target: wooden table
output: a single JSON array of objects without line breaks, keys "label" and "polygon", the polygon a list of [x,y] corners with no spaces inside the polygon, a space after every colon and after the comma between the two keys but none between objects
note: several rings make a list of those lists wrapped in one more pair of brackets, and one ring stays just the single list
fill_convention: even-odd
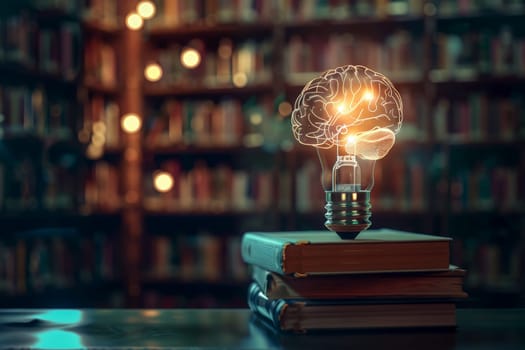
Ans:
[{"label": "wooden table", "polygon": [[283,334],[273,332],[258,321],[248,310],[236,309],[125,310],[119,309],[105,310],[101,309],[83,310],[5,309],[0,311],[0,348],[95,348],[134,348],[249,349],[284,349],[288,348],[315,349],[361,348],[416,349],[525,349],[525,309],[458,309],[458,328],[452,329],[371,330],[344,332],[328,332],[304,334]]}]

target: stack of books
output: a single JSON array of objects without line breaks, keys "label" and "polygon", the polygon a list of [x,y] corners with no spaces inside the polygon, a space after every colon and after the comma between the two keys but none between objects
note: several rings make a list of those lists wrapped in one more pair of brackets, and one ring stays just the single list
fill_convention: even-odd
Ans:
[{"label": "stack of books", "polygon": [[327,231],[267,232],[249,232],[244,234],[242,240],[242,258],[252,268],[252,280],[248,293],[248,305],[255,315],[278,330],[303,332],[308,330],[380,328],[433,327],[454,327],[456,323],[456,302],[468,295],[463,290],[465,271],[450,264],[450,238],[385,229],[363,231],[353,240],[343,240],[335,233]]}]

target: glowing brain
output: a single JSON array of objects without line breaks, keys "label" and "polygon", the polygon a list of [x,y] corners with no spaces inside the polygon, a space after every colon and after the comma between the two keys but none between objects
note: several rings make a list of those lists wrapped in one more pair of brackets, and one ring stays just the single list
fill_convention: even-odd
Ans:
[{"label": "glowing brain", "polygon": [[403,116],[402,103],[400,95],[388,78],[381,74],[363,66],[348,65],[330,70],[306,84],[301,93],[296,100],[291,120],[294,137],[301,143],[319,148],[345,147],[348,153],[355,154],[366,159],[380,159],[386,155],[395,142],[395,135],[401,127]]}]

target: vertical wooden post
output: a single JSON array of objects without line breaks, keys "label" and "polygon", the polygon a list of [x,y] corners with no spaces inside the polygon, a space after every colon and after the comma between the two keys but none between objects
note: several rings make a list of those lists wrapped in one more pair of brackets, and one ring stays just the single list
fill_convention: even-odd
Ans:
[{"label": "vertical wooden post", "polygon": [[[142,129],[137,132],[133,133],[123,132],[124,148],[121,166],[121,179],[123,203],[121,233],[122,251],[124,259],[122,260],[126,290],[127,307],[137,307],[140,303],[141,242],[143,229],[142,188],[142,140]],[[118,0],[120,24],[123,28],[118,50],[119,79],[121,118],[129,113],[134,113],[142,120],[143,116],[142,65],[142,29],[133,30],[126,27],[126,17],[129,13],[134,12],[138,1]]]}]

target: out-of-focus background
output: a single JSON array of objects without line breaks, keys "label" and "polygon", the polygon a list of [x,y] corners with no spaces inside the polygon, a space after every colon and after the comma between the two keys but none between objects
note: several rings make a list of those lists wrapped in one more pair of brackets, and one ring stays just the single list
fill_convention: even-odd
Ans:
[{"label": "out-of-focus background", "polygon": [[525,2],[520,0],[420,1],[416,0],[262,1],[157,0],[150,2],[115,0],[21,0],[0,2],[0,307],[244,307],[249,274],[239,255],[240,236],[250,230],[323,229],[324,197],[320,180],[320,165],[313,148],[298,145],[291,134],[290,115],[294,101],[305,83],[327,69],[348,64],[364,64],[390,77],[403,97],[404,123],[395,146],[386,158],[377,162],[372,197],[374,228],[387,227],[452,237],[452,263],[468,270],[464,288],[470,293],[469,306],[516,306],[524,304],[525,234]]}]

